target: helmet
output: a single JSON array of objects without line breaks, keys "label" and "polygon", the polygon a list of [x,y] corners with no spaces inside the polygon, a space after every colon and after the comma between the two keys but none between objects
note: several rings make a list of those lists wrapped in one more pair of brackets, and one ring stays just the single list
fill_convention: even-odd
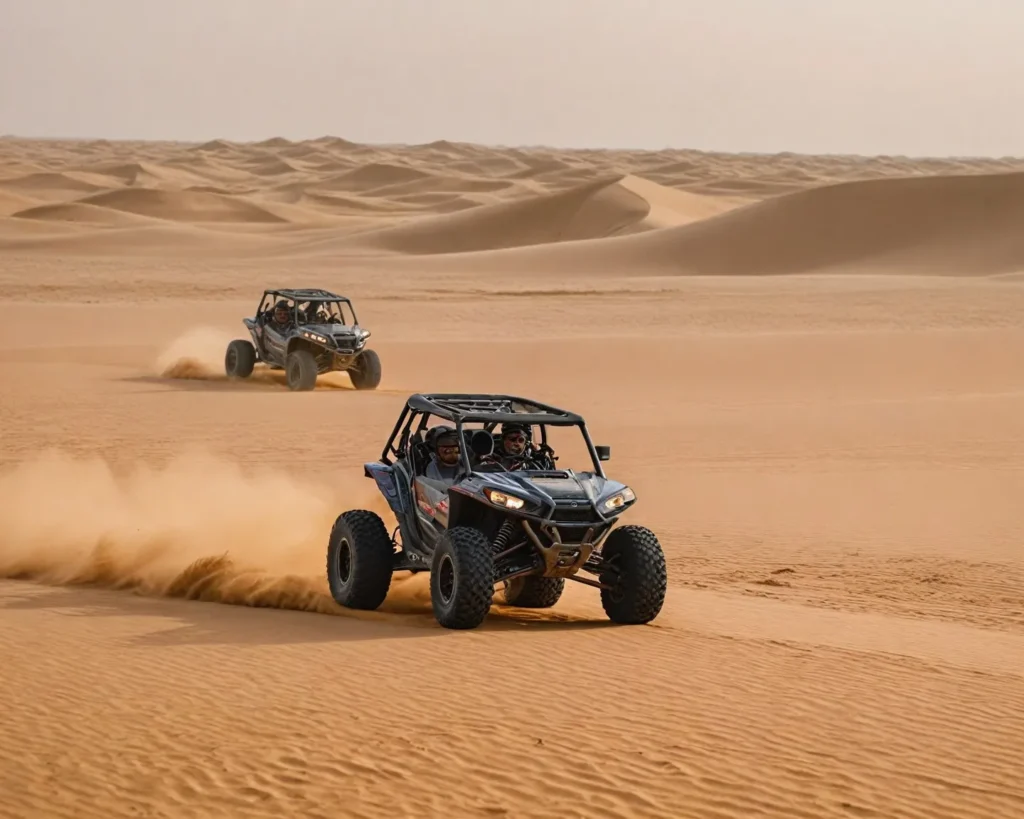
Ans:
[{"label": "helmet", "polygon": [[433,446],[441,462],[449,466],[455,465],[459,460],[461,452],[460,441],[456,430],[446,426],[431,429]]}]

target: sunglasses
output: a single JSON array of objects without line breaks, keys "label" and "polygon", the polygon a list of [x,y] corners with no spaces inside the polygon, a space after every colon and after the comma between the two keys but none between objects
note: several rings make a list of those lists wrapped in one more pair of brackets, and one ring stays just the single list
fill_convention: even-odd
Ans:
[{"label": "sunglasses", "polygon": [[522,443],[526,441],[526,436],[520,433],[513,433],[508,435],[504,436],[504,440],[509,441],[515,443]]}]

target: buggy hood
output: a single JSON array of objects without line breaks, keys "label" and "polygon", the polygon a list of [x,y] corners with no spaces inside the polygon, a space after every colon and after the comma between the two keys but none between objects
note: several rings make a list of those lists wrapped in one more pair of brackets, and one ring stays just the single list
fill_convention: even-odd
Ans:
[{"label": "buggy hood", "polygon": [[370,334],[358,325],[348,325],[333,323],[325,324],[304,324],[299,328],[303,331],[313,333],[342,342],[361,344]]},{"label": "buggy hood", "polygon": [[584,510],[599,510],[599,517],[607,516],[611,510],[602,508],[601,504],[626,489],[625,484],[588,472],[577,473],[570,470],[536,471],[523,470],[514,472],[476,473],[483,482],[482,490],[490,488],[526,501],[520,512],[541,515],[559,509]]}]

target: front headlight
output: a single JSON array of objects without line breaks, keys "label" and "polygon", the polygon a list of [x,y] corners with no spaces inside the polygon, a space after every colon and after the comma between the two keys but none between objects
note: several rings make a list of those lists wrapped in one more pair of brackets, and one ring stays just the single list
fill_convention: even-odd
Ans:
[{"label": "front headlight", "polygon": [[625,489],[603,502],[604,509],[611,511],[620,508],[629,503],[635,500],[635,493],[630,488],[626,487]]},{"label": "front headlight", "polygon": [[493,504],[506,508],[517,510],[523,507],[525,500],[493,489],[485,489],[484,493]]},{"label": "front headlight", "polygon": [[303,335],[308,338],[319,342],[325,344],[329,343],[329,339],[323,336],[316,333],[307,331],[303,331]]}]

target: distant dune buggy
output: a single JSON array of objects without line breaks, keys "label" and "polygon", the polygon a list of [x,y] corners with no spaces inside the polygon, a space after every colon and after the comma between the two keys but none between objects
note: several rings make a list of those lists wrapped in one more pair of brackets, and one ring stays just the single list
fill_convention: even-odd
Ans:
[{"label": "distant dune buggy", "polygon": [[[378,461],[364,464],[365,476],[374,478],[399,523],[391,536],[379,514],[365,510],[344,511],[335,521],[327,547],[327,575],[332,597],[342,606],[373,611],[385,600],[394,570],[430,571],[430,592],[434,616],[443,627],[466,630],[478,626],[487,615],[497,584],[503,584],[505,603],[521,607],[550,608],[559,600],[566,578],[600,588],[601,603],[609,619],[620,624],[643,624],[655,619],[663,606],[667,582],[665,557],[656,535],[644,526],[628,525],[613,528],[620,514],[636,502],[632,489],[605,476],[600,462],[610,459],[609,447],[594,447],[583,418],[575,414],[523,398],[502,395],[414,394],[408,399]],[[548,427],[578,427],[592,462],[592,472],[555,468],[555,455],[548,443]],[[428,419],[450,423],[442,429],[460,443],[459,472],[452,482],[425,477],[438,426],[428,430]],[[518,423],[530,431],[527,451],[509,466],[496,456],[497,425]]]},{"label": "distant dune buggy", "polygon": [[230,379],[250,377],[257,361],[263,362],[272,370],[285,370],[287,385],[291,390],[313,390],[318,375],[333,371],[346,371],[356,389],[375,389],[381,380],[381,362],[375,351],[364,346],[371,332],[360,327],[350,300],[323,289],[265,290],[254,317],[242,319],[252,340],[237,339],[230,342],[225,355],[225,372]]}]

